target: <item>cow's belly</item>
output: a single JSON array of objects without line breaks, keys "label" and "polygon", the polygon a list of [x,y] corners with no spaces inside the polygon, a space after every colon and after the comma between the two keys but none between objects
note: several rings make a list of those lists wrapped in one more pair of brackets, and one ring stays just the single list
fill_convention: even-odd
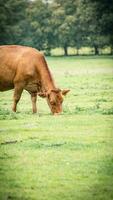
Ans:
[{"label": "cow's belly", "polygon": [[9,78],[11,77],[8,77],[7,73],[5,77],[5,75],[3,76],[0,75],[0,91],[5,91],[10,90],[14,88],[13,80],[11,79]]},{"label": "cow's belly", "polygon": [[1,81],[0,79],[0,91],[6,91],[14,88],[14,84],[12,82],[6,81]]},{"label": "cow's belly", "polygon": [[0,66],[0,91],[4,91],[9,90],[14,88],[13,80],[14,78],[15,72],[11,69],[9,68],[11,67],[5,66]]}]

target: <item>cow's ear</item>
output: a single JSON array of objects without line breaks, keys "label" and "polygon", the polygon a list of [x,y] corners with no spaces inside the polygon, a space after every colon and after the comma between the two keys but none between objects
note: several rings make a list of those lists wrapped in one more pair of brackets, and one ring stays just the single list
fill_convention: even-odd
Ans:
[{"label": "cow's ear", "polygon": [[62,90],[62,95],[66,96],[67,94],[70,90],[66,89],[68,90]]},{"label": "cow's ear", "polygon": [[61,89],[57,88],[58,89],[52,89],[51,92],[53,92],[57,93],[61,92]]},{"label": "cow's ear", "polygon": [[48,95],[47,94],[43,92],[38,92],[40,93],[36,93],[41,97],[44,98]]}]

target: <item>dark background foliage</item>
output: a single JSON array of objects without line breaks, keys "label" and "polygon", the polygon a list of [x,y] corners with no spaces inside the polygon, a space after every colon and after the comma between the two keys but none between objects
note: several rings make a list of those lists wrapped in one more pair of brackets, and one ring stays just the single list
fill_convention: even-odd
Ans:
[{"label": "dark background foliage", "polygon": [[52,48],[62,47],[66,56],[68,53],[68,47],[72,47],[78,50],[82,47],[89,47],[94,48],[95,54],[99,54],[99,49],[108,46],[111,48],[111,54],[113,54],[113,0],[66,0],[31,0],[0,0],[0,45],[5,44],[20,44],[25,45],[32,46],[40,50],[44,50],[49,56]]}]

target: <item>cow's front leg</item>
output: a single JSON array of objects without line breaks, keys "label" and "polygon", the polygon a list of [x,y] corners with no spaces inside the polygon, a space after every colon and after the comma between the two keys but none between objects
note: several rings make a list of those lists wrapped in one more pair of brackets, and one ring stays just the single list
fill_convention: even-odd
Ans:
[{"label": "cow's front leg", "polygon": [[20,99],[23,89],[23,85],[19,84],[16,84],[14,88],[14,92],[13,101],[13,105],[12,109],[15,113],[16,112],[17,104]]},{"label": "cow's front leg", "polygon": [[32,105],[32,109],[33,113],[36,113],[37,111],[36,100],[37,102],[37,93],[32,93],[31,96]]}]

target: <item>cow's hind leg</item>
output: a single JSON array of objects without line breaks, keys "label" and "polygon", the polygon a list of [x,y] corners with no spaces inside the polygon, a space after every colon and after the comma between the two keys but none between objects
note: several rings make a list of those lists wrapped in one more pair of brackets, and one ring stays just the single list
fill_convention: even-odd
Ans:
[{"label": "cow's hind leg", "polygon": [[19,102],[24,86],[23,88],[23,84],[15,84],[14,91],[13,101],[13,105],[12,109],[15,113],[16,111],[18,101]]},{"label": "cow's hind leg", "polygon": [[36,103],[37,99],[37,93],[31,93],[31,97],[32,105],[32,109],[33,113],[36,113],[37,111]]}]

